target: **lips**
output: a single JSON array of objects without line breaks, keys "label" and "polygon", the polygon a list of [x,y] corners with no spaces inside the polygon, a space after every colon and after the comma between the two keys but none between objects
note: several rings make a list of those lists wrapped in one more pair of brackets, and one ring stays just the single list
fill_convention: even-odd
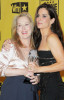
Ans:
[{"label": "lips", "polygon": [[43,24],[40,22],[38,22],[38,24]]},{"label": "lips", "polygon": [[27,32],[22,32],[22,34],[27,34]]}]

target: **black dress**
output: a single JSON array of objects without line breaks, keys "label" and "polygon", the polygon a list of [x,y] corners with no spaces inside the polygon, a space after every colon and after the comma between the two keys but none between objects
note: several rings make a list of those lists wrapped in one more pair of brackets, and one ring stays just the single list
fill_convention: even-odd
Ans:
[{"label": "black dress", "polygon": [[[51,73],[41,73],[40,76],[41,80],[40,78],[40,85],[39,83],[41,92],[40,96],[40,100],[64,100],[63,97],[64,99],[64,83],[63,83],[59,72],[53,72]],[[51,52],[52,51],[38,51],[39,61],[39,65],[42,66],[47,66],[55,63],[56,61],[53,56]]]}]

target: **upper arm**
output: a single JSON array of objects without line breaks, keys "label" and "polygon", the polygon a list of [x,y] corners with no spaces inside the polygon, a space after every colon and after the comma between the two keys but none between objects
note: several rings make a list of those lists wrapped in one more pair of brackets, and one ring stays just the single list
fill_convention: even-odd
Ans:
[{"label": "upper arm", "polygon": [[48,38],[48,45],[51,51],[57,62],[63,61],[64,59],[64,52],[63,47],[57,35],[53,34],[49,37]]},{"label": "upper arm", "polygon": [[0,72],[3,77],[4,75],[4,71],[8,66],[10,59],[11,61],[11,56],[12,58],[14,51],[13,53],[14,47],[12,47],[12,49],[11,47],[9,51],[7,51],[3,49],[2,50],[0,53]]}]

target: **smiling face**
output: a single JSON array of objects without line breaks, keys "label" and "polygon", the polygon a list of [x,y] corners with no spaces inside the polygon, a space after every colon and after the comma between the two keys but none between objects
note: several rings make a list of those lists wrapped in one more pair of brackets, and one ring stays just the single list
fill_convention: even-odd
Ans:
[{"label": "smiling face", "polygon": [[28,17],[24,16],[20,17],[17,19],[17,32],[20,38],[20,39],[25,38],[30,38],[31,36],[32,31],[31,26],[30,19],[29,21]]},{"label": "smiling face", "polygon": [[40,8],[36,17],[36,20],[37,26],[39,29],[50,28],[52,23],[52,19],[50,19],[50,16],[47,10],[45,9],[47,8]]}]

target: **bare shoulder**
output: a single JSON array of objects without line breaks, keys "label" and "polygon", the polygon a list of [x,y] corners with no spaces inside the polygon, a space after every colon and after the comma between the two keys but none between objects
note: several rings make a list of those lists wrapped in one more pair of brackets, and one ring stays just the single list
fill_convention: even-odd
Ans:
[{"label": "bare shoulder", "polygon": [[47,42],[50,49],[52,49],[56,50],[56,49],[60,50],[60,47],[63,51],[63,47],[61,42],[58,36],[54,33],[52,33],[52,34],[48,36]]},{"label": "bare shoulder", "polygon": [[53,33],[49,35],[47,40],[50,41],[53,39],[53,40],[58,39],[60,38],[56,35],[58,34]]},{"label": "bare shoulder", "polygon": [[59,43],[60,41],[58,36],[56,35],[58,34],[53,33],[49,35],[47,39],[48,44],[49,43],[53,43],[51,44],[55,43]]}]

